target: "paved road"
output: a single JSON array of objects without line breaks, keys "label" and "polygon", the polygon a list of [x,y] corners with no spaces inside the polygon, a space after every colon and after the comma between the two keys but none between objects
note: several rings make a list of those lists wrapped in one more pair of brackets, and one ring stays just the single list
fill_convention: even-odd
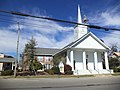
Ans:
[{"label": "paved road", "polygon": [[26,79],[28,78],[22,79],[24,78],[20,79],[0,79],[0,90],[120,90],[120,76],[106,76],[104,77],[95,77],[79,78],[30,78]]}]

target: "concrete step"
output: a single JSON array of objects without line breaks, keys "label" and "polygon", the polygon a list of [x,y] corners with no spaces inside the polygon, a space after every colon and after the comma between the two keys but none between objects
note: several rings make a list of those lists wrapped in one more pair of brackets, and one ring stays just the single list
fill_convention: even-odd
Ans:
[{"label": "concrete step", "polygon": [[74,75],[90,75],[91,74],[89,70],[75,70],[74,73]]},{"label": "concrete step", "polygon": [[99,74],[99,71],[97,70],[88,70],[92,73],[90,74]]},{"label": "concrete step", "polygon": [[102,70],[74,70],[74,75],[84,75],[97,74],[112,74],[113,72],[113,70],[108,70],[104,69]]},{"label": "concrete step", "polygon": [[99,73],[102,74],[112,74],[113,72],[113,70],[109,70],[103,69],[104,70],[99,70]]}]

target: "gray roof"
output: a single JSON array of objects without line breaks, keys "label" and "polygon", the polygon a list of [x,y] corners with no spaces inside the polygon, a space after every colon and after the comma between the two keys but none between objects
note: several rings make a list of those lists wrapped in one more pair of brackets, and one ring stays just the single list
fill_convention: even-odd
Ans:
[{"label": "gray roof", "polygon": [[0,58],[0,62],[15,62],[15,58]]},{"label": "gray roof", "polygon": [[35,51],[35,55],[50,55],[51,56],[60,51],[60,49],[50,48],[36,48]]}]

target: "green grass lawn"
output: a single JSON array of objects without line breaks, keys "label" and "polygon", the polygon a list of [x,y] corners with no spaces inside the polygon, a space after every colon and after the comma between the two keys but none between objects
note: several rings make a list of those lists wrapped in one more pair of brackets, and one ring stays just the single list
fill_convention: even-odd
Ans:
[{"label": "green grass lawn", "polygon": [[[74,78],[87,77],[93,77],[106,75],[104,76],[110,76],[110,74],[103,74],[101,75],[45,75],[31,76],[18,76],[15,78]],[[10,78],[14,78],[14,76],[0,76],[0,78],[6,78],[4,79]],[[111,74],[111,76],[119,76],[120,74],[120,72],[118,73]]]},{"label": "green grass lawn", "polygon": [[[15,78],[74,78],[87,77],[94,77],[94,75],[39,75],[37,76],[18,76]],[[14,78],[14,76],[0,76],[0,78]]]},{"label": "green grass lawn", "polygon": [[119,76],[120,74],[120,72],[115,73],[111,74],[113,76]]}]

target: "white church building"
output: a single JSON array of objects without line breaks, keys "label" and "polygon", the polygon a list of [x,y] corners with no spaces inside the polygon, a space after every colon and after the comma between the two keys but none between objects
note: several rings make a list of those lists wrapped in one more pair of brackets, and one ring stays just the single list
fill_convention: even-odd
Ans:
[{"label": "white church building", "polygon": [[[73,74],[76,75],[94,74],[108,74],[113,73],[112,70],[109,69],[109,65],[108,60],[107,51],[111,49],[102,41],[91,32],[88,31],[88,27],[86,26],[81,25],[77,25],[74,30],[74,41],[69,44],[63,48],[53,56],[60,55],[62,55],[65,59],[66,62],[64,62],[72,67]],[[81,15],[80,8],[78,5],[78,23],[83,23],[82,20]]]}]

